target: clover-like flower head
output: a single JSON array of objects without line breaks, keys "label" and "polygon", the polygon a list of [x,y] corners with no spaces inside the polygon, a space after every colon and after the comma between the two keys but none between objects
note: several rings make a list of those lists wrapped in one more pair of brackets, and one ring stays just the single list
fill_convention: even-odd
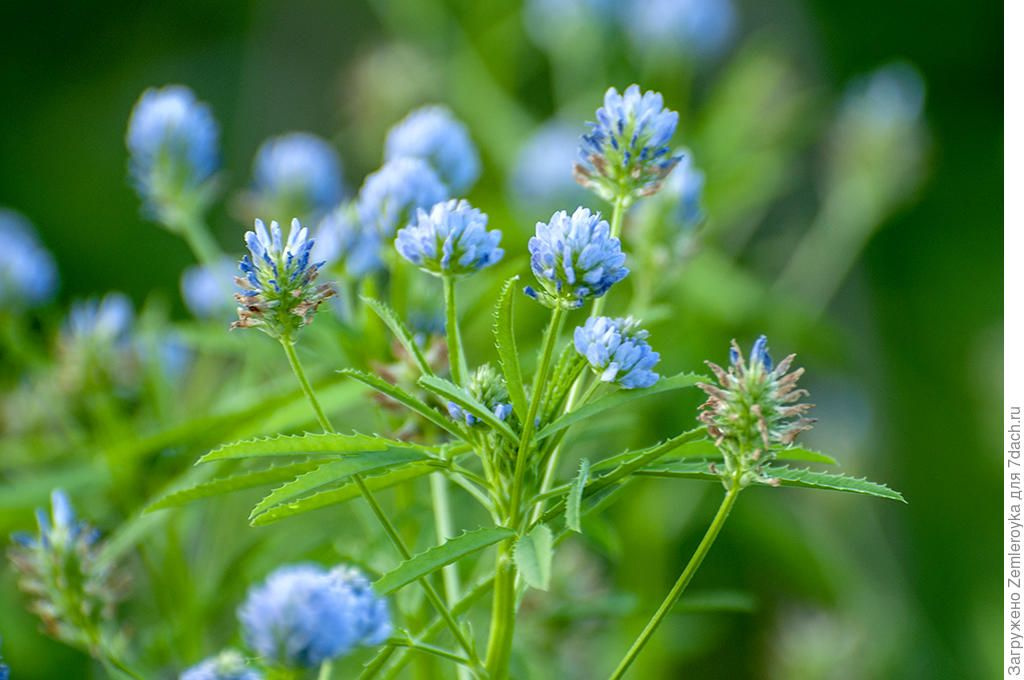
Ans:
[{"label": "clover-like flower head", "polygon": [[257,670],[249,666],[244,656],[236,650],[229,649],[209,658],[190,668],[181,674],[179,680],[263,680],[263,674]]},{"label": "clover-like flower head", "polygon": [[269,139],[263,143],[257,152],[253,167],[255,186],[261,208],[277,218],[294,215],[311,216],[322,215],[337,205],[343,195],[342,165],[337,153],[329,143],[316,135],[302,132],[294,132]]},{"label": "clover-like flower head", "polygon": [[302,564],[282,567],[273,572],[264,582],[251,588],[238,613],[246,643],[272,665],[290,668],[313,668],[328,660],[347,654],[357,645],[377,645],[390,635],[390,621],[386,603],[374,594],[368,582],[358,571],[347,569],[326,570],[316,565]]},{"label": "clover-like flower head", "polygon": [[757,338],[746,361],[735,339],[731,344],[729,366],[727,370],[711,362],[706,362],[717,378],[718,386],[699,382],[698,386],[707,393],[709,398],[702,406],[699,418],[723,454],[726,465],[723,475],[741,474],[741,484],[773,482],[761,475],[760,466],[776,457],[777,452],[791,445],[801,432],[811,429],[815,420],[804,416],[814,405],[798,401],[809,393],[796,387],[804,369],[789,370],[795,355],[791,354],[775,365],[768,351],[767,338],[763,335]]},{"label": "clover-like flower head", "polygon": [[574,171],[578,182],[609,201],[620,199],[630,202],[636,198],[656,194],[666,177],[680,160],[680,156],[672,154],[669,143],[678,122],[678,114],[663,107],[662,95],[651,91],[642,93],[636,84],[629,86],[621,96],[615,88],[609,88],[605,95],[604,106],[596,111],[597,122],[588,123],[591,131],[582,135],[578,158]]},{"label": "clover-like flower head", "polygon": [[391,241],[397,229],[409,223],[419,208],[428,208],[448,198],[448,190],[435,172],[424,160],[417,158],[400,158],[386,162],[379,170],[367,176],[358,196],[357,209],[360,221],[364,228],[374,230],[383,241]]},{"label": "clover-like flower head", "polygon": [[[512,414],[512,408],[507,387],[503,376],[493,365],[486,363],[477,368],[469,380],[467,387],[469,393],[493,412],[498,419],[504,421]],[[474,426],[480,422],[477,418],[454,402],[448,402],[447,407],[449,414],[453,419],[464,422],[467,426]]]},{"label": "clover-like flower head", "polygon": [[231,327],[236,328],[256,327],[276,338],[289,338],[299,328],[311,322],[315,312],[323,300],[334,294],[329,284],[317,285],[315,281],[323,262],[313,262],[310,255],[315,242],[308,237],[308,231],[294,218],[287,239],[282,239],[282,232],[277,222],[272,222],[269,233],[261,220],[256,219],[254,231],[246,232],[245,241],[249,252],[239,263],[241,275],[234,280],[241,291],[234,296],[239,303],[238,312],[239,319]]},{"label": "clover-like flower head", "polygon": [[190,89],[178,84],[158,89],[150,89],[144,92],[133,109],[129,123],[126,140],[131,159],[130,168],[133,181],[149,212],[166,223],[173,223],[184,214],[194,213],[204,207],[209,197],[207,182],[219,167],[218,126],[208,106],[198,100]]},{"label": "clover-like flower head", "polygon": [[45,303],[53,297],[57,286],[57,270],[52,256],[39,241],[30,223],[22,216],[12,211],[0,209],[0,285],[0,308],[29,307]]},{"label": "clover-like flower head", "polygon": [[639,322],[632,318],[613,318],[602,316],[589,318],[584,325],[576,328],[574,332],[574,344],[578,353],[585,358],[601,381],[616,384],[625,389],[648,387],[655,384],[661,377],[653,369],[660,359],[659,353],[653,351],[647,341],[648,332],[639,328]]},{"label": "clover-like flower head", "polygon": [[440,276],[450,275],[455,276],[470,274],[500,261],[505,251],[499,247],[502,234],[499,230],[487,231],[487,215],[470,205],[467,201],[454,199],[436,204],[428,211],[419,208],[416,220],[398,232],[395,241],[395,247],[404,258],[428,273]]},{"label": "clover-like flower head", "polygon": [[598,214],[580,206],[570,217],[565,211],[556,212],[548,223],[537,222],[535,236],[530,239],[528,246],[531,257],[531,269],[542,286],[542,291],[527,286],[525,293],[551,307],[576,308],[582,305],[584,299],[603,296],[612,285],[623,279],[628,273],[619,239],[611,236],[609,224]]},{"label": "clover-like flower head", "polygon": [[389,161],[401,158],[420,158],[426,161],[454,194],[464,194],[473,186],[480,174],[480,162],[478,154],[465,126],[446,107],[433,105],[420,108],[410,113],[390,130],[386,140],[385,159]]}]

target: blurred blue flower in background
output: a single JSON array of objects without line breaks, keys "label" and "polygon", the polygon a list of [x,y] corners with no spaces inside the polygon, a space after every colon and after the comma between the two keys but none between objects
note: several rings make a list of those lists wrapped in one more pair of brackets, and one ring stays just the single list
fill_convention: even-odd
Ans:
[{"label": "blurred blue flower in background", "polygon": [[424,271],[436,275],[463,275],[472,273],[500,261],[505,251],[499,247],[502,234],[499,230],[487,231],[487,215],[470,205],[466,200],[452,200],[435,204],[429,211],[418,209],[417,220],[397,232],[395,247],[403,257]]},{"label": "blurred blue flower in background", "polygon": [[641,53],[647,53],[653,50],[668,50],[700,57],[714,56],[727,45],[736,28],[736,10],[731,0],[627,0],[619,5],[624,26],[634,48]]},{"label": "blurred blue flower in background", "polygon": [[183,271],[180,281],[180,288],[184,304],[196,318],[204,319],[229,317],[234,313],[235,305],[231,296],[237,288],[231,283],[237,267],[237,262],[225,256],[213,266],[203,265],[193,265]]},{"label": "blurred blue flower in background", "polygon": [[360,190],[357,202],[357,209],[360,221],[364,228],[373,229],[383,240],[388,241],[393,238],[397,229],[409,223],[418,208],[430,208],[435,204],[448,198],[448,190],[431,167],[420,158],[401,158],[386,162],[381,168],[367,176]]},{"label": "blurred blue flower in background", "polygon": [[662,95],[652,91],[641,93],[639,85],[630,85],[621,96],[614,87],[608,89],[604,98],[604,105],[596,111],[597,122],[587,123],[591,130],[582,136],[574,172],[578,182],[608,201],[623,200],[630,202],[636,198],[656,193],[664,180],[680,160],[679,155],[673,155],[668,144],[676,129],[679,114],[664,108]]},{"label": "blurred blue flower in background", "polygon": [[510,175],[510,192],[522,208],[547,214],[565,205],[580,205],[590,196],[573,178],[573,166],[576,159],[580,135],[576,126],[557,120],[552,120],[537,128],[522,146]]},{"label": "blurred blue flower in background", "polygon": [[133,325],[134,315],[132,303],[125,294],[117,292],[107,293],[102,299],[91,298],[71,304],[65,326],[65,335],[68,340],[106,345],[120,344],[127,341]]},{"label": "blurred blue flower in background", "polygon": [[480,175],[480,162],[478,153],[464,124],[453,116],[450,110],[441,106],[425,106],[410,113],[390,130],[387,136],[385,150],[385,161],[408,157],[424,159],[432,167],[454,195],[465,194],[473,185]]},{"label": "blurred blue flower in background", "polygon": [[666,180],[664,190],[668,197],[675,202],[675,209],[672,214],[674,223],[684,231],[692,231],[705,219],[705,213],[702,206],[702,199],[705,182],[705,174],[694,165],[692,154],[684,149],[679,153],[681,160],[675,169],[671,172]]},{"label": "blurred blue flower in background", "polygon": [[327,267],[334,267],[338,264],[345,273],[354,278],[360,278],[381,270],[384,266],[380,251],[382,239],[375,229],[364,228],[359,219],[356,205],[352,203],[344,203],[332,211],[319,222],[312,257],[316,261],[323,261]]},{"label": "blurred blue flower in background", "polygon": [[329,572],[316,565],[303,564],[280,567],[262,583],[250,589],[246,600],[238,612],[247,644],[269,662],[292,668],[313,668],[328,660],[346,654],[357,644],[380,644],[390,633],[390,619],[385,602],[374,595],[368,583],[354,570],[336,570]]},{"label": "blurred blue flower in background", "polygon": [[148,210],[161,219],[172,224],[182,216],[200,210],[208,199],[204,185],[219,167],[218,126],[208,106],[198,101],[191,90],[181,85],[173,85],[158,89],[150,89],[144,92],[133,109],[129,123],[126,140],[131,159],[130,166],[134,183]]},{"label": "blurred blue flower in background", "polygon": [[536,235],[529,240],[528,247],[531,257],[531,269],[543,287],[542,292],[527,286],[526,294],[550,306],[576,308],[582,305],[585,298],[600,297],[614,284],[627,276],[629,270],[624,266],[625,258],[619,239],[610,236],[610,225],[598,214],[580,206],[570,217],[565,211],[556,212],[548,223],[537,222]]},{"label": "blurred blue flower in background", "polygon": [[0,209],[0,242],[4,243],[0,251],[0,309],[25,306],[35,306],[49,301],[56,291],[58,279],[56,267],[52,256],[40,243],[31,224],[23,216],[10,210]]},{"label": "blurred blue flower in background", "polygon": [[660,359],[659,353],[653,351],[647,342],[648,332],[639,328],[639,322],[632,318],[613,318],[601,316],[589,318],[584,325],[574,330],[574,345],[578,353],[586,359],[601,381],[617,384],[626,389],[648,387],[656,383],[660,377],[653,369]]},{"label": "blurred blue flower in background", "polygon": [[616,0],[526,0],[523,9],[524,26],[529,37],[538,45],[553,52],[566,51],[579,48],[578,39],[594,38],[594,46],[600,40],[603,28],[617,21]]},{"label": "blurred blue flower in background", "polygon": [[10,672],[9,668],[3,661],[2,656],[0,656],[0,680],[10,680]]},{"label": "blurred blue flower in background", "polygon": [[335,150],[327,141],[309,133],[293,132],[266,140],[257,151],[253,166],[256,193],[260,206],[259,212],[282,220],[297,217],[306,218],[323,214],[337,205],[344,193],[341,161]]},{"label": "blurred blue flower in background", "polygon": [[248,667],[246,660],[238,651],[229,649],[203,661],[182,673],[179,680],[262,680],[263,674],[256,670]]}]

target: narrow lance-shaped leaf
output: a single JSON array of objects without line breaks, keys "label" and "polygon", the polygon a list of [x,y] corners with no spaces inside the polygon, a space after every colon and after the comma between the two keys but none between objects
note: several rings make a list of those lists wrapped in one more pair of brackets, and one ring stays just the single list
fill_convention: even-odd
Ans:
[{"label": "narrow lance-shaped leaf", "polygon": [[544,524],[537,524],[529,533],[519,538],[515,545],[514,555],[515,563],[527,585],[540,590],[546,590],[550,587],[551,567],[553,556],[553,538],[551,530]]},{"label": "narrow lance-shaped leaf", "polygon": [[429,575],[458,560],[515,535],[512,530],[502,527],[487,527],[464,533],[441,544],[411,557],[384,575],[373,584],[377,593],[384,595],[389,594],[414,581]]},{"label": "narrow lance-shaped leaf", "polygon": [[511,442],[515,443],[519,440],[508,424],[501,420],[487,407],[467,392],[449,381],[437,377],[425,376],[418,380],[419,385],[446,400],[454,402],[503,436]]},{"label": "narrow lance-shaped leaf", "polygon": [[515,275],[505,282],[495,308],[493,330],[500,364],[505,378],[510,399],[514,410],[521,419],[526,417],[528,405],[514,333],[514,305],[516,285],[519,277]]},{"label": "narrow lance-shaped leaf", "polygon": [[320,461],[306,461],[304,462],[280,465],[254,470],[243,470],[171,491],[163,495],[145,508],[144,513],[167,508],[182,506],[194,501],[292,479],[299,475],[314,469],[319,465]]},{"label": "narrow lance-shaped leaf", "polygon": [[396,312],[383,302],[373,297],[361,297],[362,301],[370,307],[389,329],[405,350],[412,358],[423,375],[430,375],[434,374],[414,336],[398,317]]},{"label": "narrow lance-shaped leaf", "polygon": [[589,478],[590,468],[590,461],[584,457],[580,462],[579,468],[576,476],[571,486],[566,499],[566,514],[565,521],[568,528],[578,533],[582,533],[580,515],[580,508],[584,489]]},{"label": "narrow lance-shaped leaf", "polygon": [[343,369],[338,371],[363,383],[400,403],[429,421],[459,438],[464,440],[464,435],[452,420],[447,418],[415,396],[375,375],[355,369]]},{"label": "narrow lance-shaped leaf", "polygon": [[378,435],[325,433],[307,433],[300,435],[281,435],[244,440],[222,445],[199,459],[198,463],[227,459],[252,458],[297,455],[317,455],[340,454],[361,451],[378,451],[393,447],[416,448],[417,445],[389,439]]}]

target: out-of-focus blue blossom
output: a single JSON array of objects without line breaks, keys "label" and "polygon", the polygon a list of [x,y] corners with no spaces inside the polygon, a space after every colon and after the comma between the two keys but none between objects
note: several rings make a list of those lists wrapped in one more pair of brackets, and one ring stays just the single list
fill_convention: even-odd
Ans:
[{"label": "out-of-focus blue blossom", "polygon": [[449,275],[458,276],[472,273],[500,261],[505,252],[499,246],[502,234],[499,230],[487,231],[487,216],[464,200],[453,200],[437,203],[428,211],[418,209],[417,220],[397,232],[395,247],[404,258],[429,273],[440,276]]},{"label": "out-of-focus blue blossom", "polygon": [[378,170],[367,176],[358,196],[357,209],[360,221],[364,228],[374,230],[384,242],[391,241],[397,229],[408,224],[418,208],[428,208],[448,198],[448,190],[431,167],[420,158],[400,158],[386,163]]},{"label": "out-of-focus blue blossom", "polygon": [[[468,381],[467,390],[475,399],[492,411],[498,419],[504,421],[512,414],[512,407],[509,401],[509,395],[506,383],[502,374],[492,364],[486,363],[478,367]],[[477,417],[467,411],[454,402],[447,402],[447,410],[452,418],[469,426],[474,426],[480,422]]]},{"label": "out-of-focus blue blossom", "polygon": [[369,275],[383,268],[384,263],[381,257],[381,237],[375,229],[367,229],[360,223],[355,203],[345,203],[332,211],[319,223],[312,255],[314,261],[323,261],[328,268],[340,264],[345,273],[356,279]]},{"label": "out-of-focus blue blossom", "polygon": [[317,285],[315,281],[323,262],[313,262],[310,255],[315,242],[308,237],[308,230],[293,218],[287,239],[283,239],[279,223],[272,221],[269,233],[261,219],[256,219],[254,230],[245,233],[245,242],[249,252],[239,263],[240,276],[234,280],[242,291],[235,296],[238,303],[238,319],[232,328],[257,328],[276,338],[288,338],[301,327],[308,324],[323,300],[334,294],[329,284]]},{"label": "out-of-focus blue blossom", "polygon": [[3,661],[2,656],[0,656],[0,680],[10,680],[10,672],[9,668]]},{"label": "out-of-focus blue blossom", "polygon": [[613,318],[601,316],[589,318],[584,325],[574,330],[574,345],[578,353],[586,359],[601,381],[616,384],[626,389],[642,388],[654,385],[661,377],[651,369],[660,361],[660,354],[653,351],[647,341],[648,332],[639,328],[639,322],[632,318]]},{"label": "out-of-focus blue blossom", "polygon": [[298,215],[305,217],[320,215],[335,207],[341,199],[343,192],[342,166],[338,155],[328,142],[312,134],[301,132],[293,132],[269,139],[258,148],[253,167],[255,186],[261,210],[277,218],[285,219]]},{"label": "out-of-focus blue blossom", "polygon": [[193,265],[184,270],[181,277],[180,286],[182,297],[186,306],[195,317],[203,319],[230,317],[234,312],[232,297],[236,287],[232,283],[237,267],[237,262],[225,256],[213,266],[205,265]]},{"label": "out-of-focus blue blossom", "polygon": [[65,336],[71,341],[106,346],[121,344],[127,341],[133,325],[134,315],[132,304],[128,297],[122,293],[112,292],[99,299],[93,298],[73,303],[69,311],[65,327]]},{"label": "out-of-focus blue blossom", "polygon": [[727,45],[735,30],[736,20],[736,10],[731,0],[627,0],[619,5],[623,23],[635,50],[645,54],[655,50],[687,53],[699,57],[708,57],[717,54]]},{"label": "out-of-focus blue blossom", "polygon": [[238,613],[246,643],[270,663],[292,668],[309,668],[319,666],[323,661],[343,655],[359,644],[378,644],[390,634],[390,620],[385,603],[374,595],[365,579],[358,578],[358,572],[347,570],[328,571],[316,565],[290,565],[277,569],[263,583],[252,588]]},{"label": "out-of-focus blue blossom", "polygon": [[664,108],[662,95],[652,91],[641,93],[639,85],[630,85],[621,96],[613,86],[606,92],[603,106],[596,111],[597,122],[588,123],[590,131],[582,136],[574,172],[578,182],[609,201],[620,199],[630,202],[636,198],[656,194],[664,180],[680,160],[680,156],[671,154],[669,142],[677,127],[678,113]]},{"label": "out-of-focus blue blossom", "polygon": [[181,674],[179,680],[263,680],[263,674],[257,670],[249,667],[245,658],[238,651],[228,649],[217,655],[209,658],[190,668]]},{"label": "out-of-focus blue blossom", "polygon": [[10,210],[0,209],[0,304],[0,308],[34,306],[49,301],[55,293],[58,280],[56,266],[50,253],[40,244],[32,226],[23,216]]},{"label": "out-of-focus blue blossom", "polygon": [[678,226],[685,231],[693,231],[704,219],[705,215],[702,205],[702,198],[705,181],[705,174],[694,165],[692,155],[686,149],[679,153],[682,157],[676,168],[671,172],[666,181],[664,190],[668,197],[675,202],[675,209],[673,215]]},{"label": "out-of-focus blue blossom", "polygon": [[565,205],[579,205],[587,199],[588,194],[573,178],[573,166],[578,152],[579,134],[575,126],[561,121],[550,121],[537,129],[521,148],[510,176],[510,191],[522,207],[543,213],[551,212]]},{"label": "out-of-focus blue blossom", "polygon": [[149,89],[142,94],[131,114],[126,139],[131,158],[131,174],[137,190],[151,212],[168,226],[179,227],[179,220],[203,208],[210,197],[207,182],[218,168],[219,162],[218,142],[219,132],[217,124],[208,106],[198,100],[190,89],[180,85],[173,85],[158,89]]},{"label": "out-of-focus blue blossom", "polygon": [[548,223],[537,222],[536,235],[530,239],[528,246],[531,257],[531,269],[542,286],[540,291],[527,287],[525,293],[547,305],[574,308],[582,306],[584,299],[603,296],[610,287],[628,274],[619,239],[611,236],[609,224],[598,214],[580,206],[570,217],[565,211],[556,212]]},{"label": "out-of-focus blue blossom", "polygon": [[476,149],[464,124],[453,116],[447,108],[440,106],[426,106],[412,112],[390,130],[387,136],[385,150],[385,160],[389,161],[407,157],[420,158],[429,163],[453,194],[464,194],[473,186],[480,174],[480,160]]},{"label": "out-of-focus blue blossom", "polygon": [[604,29],[617,21],[616,0],[527,0],[524,5],[523,16],[526,32],[533,41],[541,47],[553,52],[562,52],[580,48],[579,41],[593,40],[587,47],[596,47],[604,34]]}]

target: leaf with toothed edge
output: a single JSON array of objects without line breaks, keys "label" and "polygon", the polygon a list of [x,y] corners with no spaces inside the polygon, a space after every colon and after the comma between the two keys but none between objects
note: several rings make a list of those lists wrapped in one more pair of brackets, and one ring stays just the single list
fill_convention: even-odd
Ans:
[{"label": "leaf with toothed edge", "polygon": [[298,455],[321,455],[340,454],[364,451],[378,451],[393,447],[429,450],[418,445],[386,438],[378,435],[326,433],[306,433],[301,435],[280,435],[243,440],[222,445],[200,458],[196,464],[228,459],[253,458]]},{"label": "leaf with toothed edge", "polygon": [[415,396],[375,375],[355,369],[348,368],[338,371],[357,380],[402,404],[444,430],[452,434],[460,439],[464,439],[464,435],[454,422]]},{"label": "leaf with toothed edge", "polygon": [[486,424],[514,444],[518,442],[518,437],[506,423],[500,419],[489,409],[465,390],[446,380],[435,376],[425,376],[416,381],[419,385],[443,399],[453,402]]},{"label": "leaf with toothed edge", "polygon": [[448,540],[444,543],[412,556],[384,575],[373,584],[376,592],[381,595],[387,595],[414,581],[427,576],[446,566],[503,540],[513,537],[515,533],[511,529],[495,526],[469,531]]},{"label": "leaf with toothed edge", "polygon": [[197,483],[191,486],[170,491],[158,498],[144,509],[145,513],[168,508],[182,506],[195,501],[229,493],[293,479],[298,475],[311,471],[321,464],[319,461],[304,461],[306,462],[278,465],[256,470],[244,470]]},{"label": "leaf with toothed edge", "polygon": [[494,314],[493,331],[500,364],[514,410],[521,420],[526,417],[528,405],[514,333],[514,305],[516,285],[519,279],[519,275],[509,278],[504,284],[497,303]]},{"label": "leaf with toothed edge", "polygon": [[373,297],[363,296],[361,300],[370,307],[393,334],[398,341],[414,361],[423,375],[430,375],[434,374],[413,335],[399,318],[396,312],[383,302]]},{"label": "leaf with toothed edge", "polygon": [[584,457],[580,462],[577,474],[568,493],[566,501],[566,512],[565,521],[568,528],[578,533],[582,533],[580,513],[580,508],[584,489],[589,478],[590,468],[590,461]]}]

